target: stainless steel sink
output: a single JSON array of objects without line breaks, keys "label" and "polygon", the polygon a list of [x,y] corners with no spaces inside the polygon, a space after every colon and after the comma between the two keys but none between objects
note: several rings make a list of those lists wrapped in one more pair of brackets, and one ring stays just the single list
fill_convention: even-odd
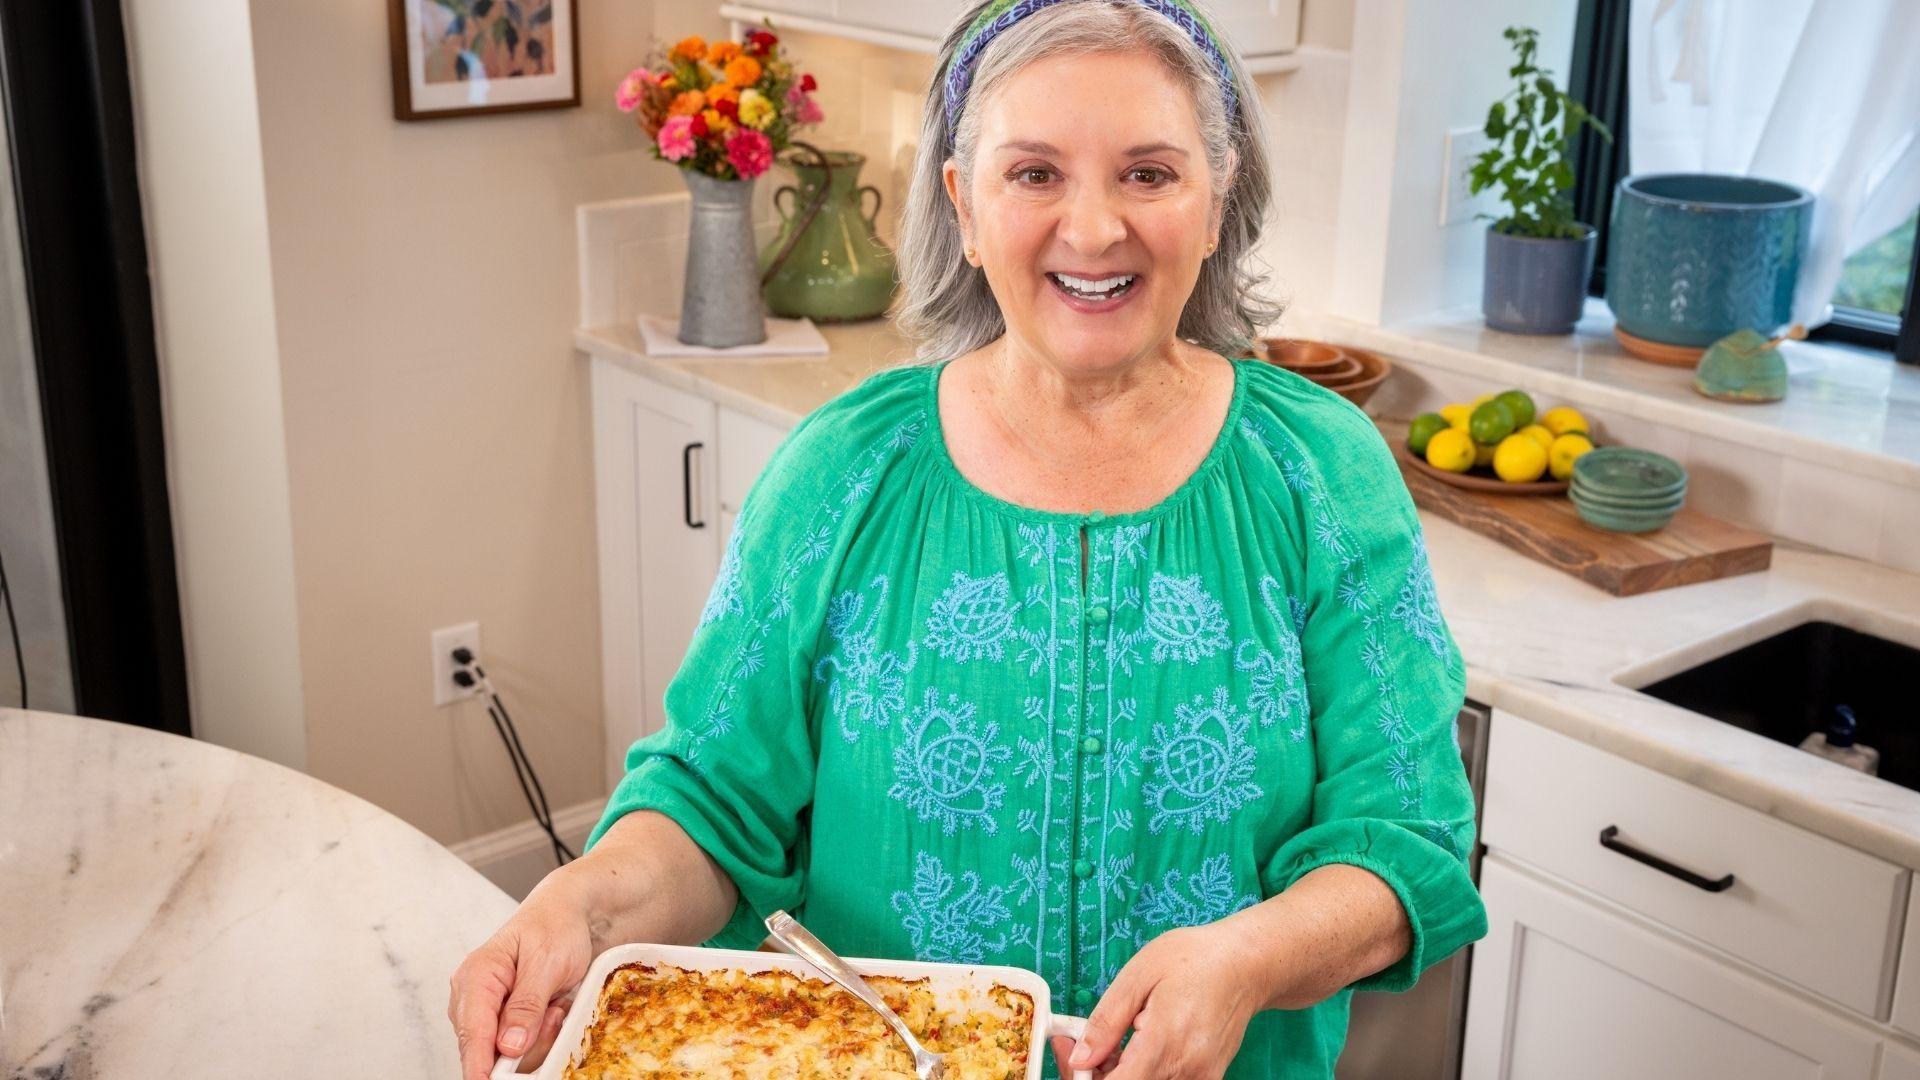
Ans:
[{"label": "stainless steel sink", "polygon": [[[1895,620],[1850,606],[1814,601],[1775,614],[1708,644],[1710,659],[1685,661],[1657,660],[1617,675],[1615,681],[1654,697],[1754,733],[1797,747],[1810,732],[1822,729],[1838,704],[1851,707],[1858,719],[1857,741],[1881,750],[1879,776],[1893,783],[1920,791],[1920,648],[1874,632],[1882,631],[1920,642],[1920,634]],[[1699,646],[1683,650],[1698,656]]]}]

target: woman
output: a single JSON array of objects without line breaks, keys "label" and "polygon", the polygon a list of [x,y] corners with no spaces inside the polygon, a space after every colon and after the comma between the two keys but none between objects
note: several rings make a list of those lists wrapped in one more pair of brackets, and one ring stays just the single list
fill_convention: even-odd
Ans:
[{"label": "woman", "polygon": [[1474,838],[1471,796],[1450,725],[1464,694],[1464,665],[1438,611],[1415,513],[1382,438],[1358,409],[1286,371],[1237,357],[1275,312],[1252,298],[1248,258],[1269,198],[1266,156],[1252,94],[1235,62],[1184,0],[1002,0],[974,6],[946,37],[903,222],[904,326],[936,361],[879,372],[805,418],[782,444],[747,499],[683,666],[667,690],[668,729],[638,742],[585,858],[549,876],[455,976],[452,1012],[470,1080],[502,1053],[549,1041],[564,994],[602,947],[629,940],[756,946],[770,911],[789,908],[841,953],[1019,965],[1043,974],[1061,1011],[1092,1011],[1085,1039],[1056,1044],[1055,1056],[1131,1077],[1330,1077],[1353,989],[1398,990],[1487,928],[1465,861]]}]

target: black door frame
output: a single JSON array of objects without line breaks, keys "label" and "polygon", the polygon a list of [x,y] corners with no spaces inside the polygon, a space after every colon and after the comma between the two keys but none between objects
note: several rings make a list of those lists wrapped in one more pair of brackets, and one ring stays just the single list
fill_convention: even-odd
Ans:
[{"label": "black door frame", "polygon": [[163,417],[124,28],[118,0],[0,0],[0,78],[11,139],[28,302],[47,448],[49,478],[78,713],[186,735],[192,732],[167,480]]}]

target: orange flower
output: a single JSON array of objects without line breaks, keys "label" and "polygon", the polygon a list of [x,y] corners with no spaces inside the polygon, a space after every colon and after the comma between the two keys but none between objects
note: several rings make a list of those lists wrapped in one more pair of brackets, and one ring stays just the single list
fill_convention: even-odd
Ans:
[{"label": "orange flower", "polygon": [[745,87],[753,85],[760,77],[762,70],[760,62],[751,57],[742,55],[735,58],[727,63],[724,70],[724,76],[727,82],[737,87]]},{"label": "orange flower", "polygon": [[696,34],[683,39],[674,46],[671,52],[672,58],[697,61],[703,57],[707,49],[706,41]]},{"label": "orange flower", "polygon": [[717,67],[721,67],[740,54],[741,46],[736,42],[723,40],[714,42],[708,48],[706,54],[707,62]]},{"label": "orange flower", "polygon": [[668,115],[689,115],[700,112],[707,104],[705,95],[698,89],[684,91],[675,96],[668,109]]},{"label": "orange flower", "polygon": [[707,100],[706,104],[717,107],[721,101],[732,101],[737,103],[741,92],[740,88],[728,83],[714,83],[706,89]]},{"label": "orange flower", "polygon": [[729,131],[735,126],[734,121],[716,110],[709,107],[701,115],[706,122],[710,131],[717,133]]}]

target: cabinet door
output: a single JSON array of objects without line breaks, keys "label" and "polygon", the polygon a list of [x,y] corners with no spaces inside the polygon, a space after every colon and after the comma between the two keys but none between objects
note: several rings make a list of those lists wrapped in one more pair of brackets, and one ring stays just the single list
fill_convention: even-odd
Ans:
[{"label": "cabinet door", "polygon": [[1298,47],[1301,7],[1300,0],[1215,0],[1209,7],[1215,15],[1218,29],[1243,55],[1250,57],[1291,52]]},{"label": "cabinet door", "polygon": [[1474,946],[1462,1076],[1469,1080],[1550,1077],[1560,1080],[1693,1080],[1700,1077],[1739,1077],[1743,1080],[1865,1080],[1872,1075],[1879,1037],[1781,986],[1753,977],[1629,918],[1621,908],[1570,891],[1492,851],[1482,860],[1481,889],[1489,920],[1489,936]]},{"label": "cabinet door", "polygon": [[1883,1058],[1876,1080],[1920,1080],[1920,1053],[1899,1044],[1887,1043],[1883,1049]]},{"label": "cabinet door", "polygon": [[718,456],[716,492],[720,518],[722,552],[731,536],[734,521],[743,506],[747,494],[791,429],[779,427],[732,408],[720,407],[718,411]]},{"label": "cabinet door", "polygon": [[624,755],[632,741],[664,725],[663,693],[682,660],[718,569],[720,532],[713,491],[717,425],[712,402],[659,384],[597,358],[591,362],[601,599],[603,700],[608,781],[615,784],[624,771]]}]

